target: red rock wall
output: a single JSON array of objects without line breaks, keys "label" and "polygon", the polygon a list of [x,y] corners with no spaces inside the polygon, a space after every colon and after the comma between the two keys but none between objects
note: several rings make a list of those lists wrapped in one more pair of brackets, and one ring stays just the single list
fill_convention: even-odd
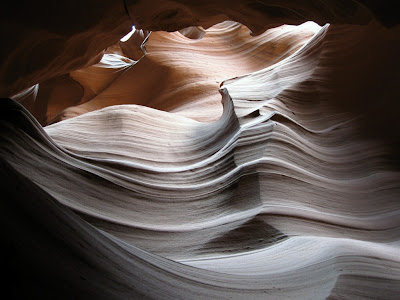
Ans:
[{"label": "red rock wall", "polygon": [[[378,1],[202,1],[141,1],[49,2],[19,3],[2,10],[0,92],[5,98],[0,101],[0,175],[2,246],[3,251],[4,293],[16,298],[93,299],[396,299],[400,290],[400,191],[398,98],[400,34],[393,8]],[[130,29],[132,22],[138,29],[127,42],[118,42]]]}]

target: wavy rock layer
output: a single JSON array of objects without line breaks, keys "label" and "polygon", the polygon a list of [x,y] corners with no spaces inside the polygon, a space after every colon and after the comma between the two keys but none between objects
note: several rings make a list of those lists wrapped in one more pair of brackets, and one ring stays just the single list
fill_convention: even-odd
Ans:
[{"label": "wavy rock layer", "polygon": [[137,39],[133,38],[124,43],[120,43],[121,47],[120,54],[105,54],[100,63],[86,69],[71,72],[71,77],[83,86],[85,95],[82,100],[83,104],[62,111],[56,121],[65,119],[108,106],[123,104],[139,104],[166,111],[174,112],[204,122],[216,121],[222,115],[222,110],[218,89],[223,80],[256,71],[271,65],[288,56],[299,48],[317,31],[318,26],[312,23],[307,23],[301,26],[282,26],[268,31],[258,37],[251,37],[248,30],[245,26],[232,22],[224,22],[207,30],[205,36],[199,40],[191,40],[178,33],[154,32],[148,37],[145,45],[146,55],[134,62],[135,57],[129,49],[134,48],[128,46],[136,44]]},{"label": "wavy rock layer", "polygon": [[150,0],[146,1],[128,0],[121,1],[109,0],[96,1],[92,0],[71,0],[56,4],[51,0],[40,0],[33,2],[7,2],[0,12],[1,21],[0,32],[4,46],[0,50],[0,96],[9,97],[40,82],[93,64],[99,61],[105,48],[113,45],[130,30],[131,25],[144,30],[159,30],[174,31],[193,26],[202,26],[206,28],[226,20],[233,20],[246,25],[256,36],[268,29],[285,24],[298,25],[311,19],[321,25],[326,23],[345,24],[366,24],[375,17],[386,26],[393,26],[400,23],[396,10],[395,3],[388,3],[377,0],[312,0],[308,1],[288,0],[234,0],[207,0],[200,3],[184,0]]},{"label": "wavy rock layer", "polygon": [[[389,132],[400,124],[392,110],[397,105],[399,69],[393,57],[400,45],[398,28],[387,29],[378,24],[329,26],[311,30],[287,26],[273,29],[254,39],[246,36],[242,25],[227,22],[210,29],[201,40],[190,40],[177,33],[152,33],[146,45],[148,53],[138,62],[115,53],[107,55],[100,64],[72,73],[65,81],[75,79],[83,88],[70,103],[84,103],[69,109],[79,115],[43,128],[30,112],[13,100],[1,100],[1,189],[10,196],[2,204],[2,221],[12,269],[21,272],[19,284],[40,295],[109,299],[146,298],[169,299],[321,299],[352,298],[395,299],[400,291],[400,175],[396,155],[397,132]],[[221,83],[223,114],[215,110],[216,92]],[[46,280],[47,291],[36,291],[42,277]],[[32,99],[36,89],[30,89],[24,99]],[[41,276],[31,279],[31,269]]]}]

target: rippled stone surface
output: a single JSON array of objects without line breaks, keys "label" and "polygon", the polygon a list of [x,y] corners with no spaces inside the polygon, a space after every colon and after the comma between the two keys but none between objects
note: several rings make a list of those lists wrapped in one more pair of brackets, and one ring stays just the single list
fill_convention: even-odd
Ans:
[{"label": "rippled stone surface", "polygon": [[[384,9],[371,0],[364,7],[348,1],[273,2],[263,1],[204,2],[201,7],[182,1],[126,2],[127,14],[122,4],[104,4],[95,9],[109,17],[95,24],[90,17],[87,21],[92,27],[83,33],[83,22],[70,28],[72,43],[60,55],[51,47],[35,60],[35,68],[28,69],[26,49],[20,44],[2,67],[2,92],[13,99],[0,99],[0,149],[3,239],[8,288],[18,297],[122,299],[395,299],[400,291],[400,192],[398,99],[400,34],[392,19],[383,15]],[[138,29],[127,42],[116,42],[128,31],[131,18]],[[26,43],[36,35],[28,28],[18,39]],[[98,44],[82,44],[75,39],[78,34]],[[4,79],[13,66],[21,77]],[[64,31],[46,24],[48,32]],[[23,63],[16,65],[18,55]]]}]

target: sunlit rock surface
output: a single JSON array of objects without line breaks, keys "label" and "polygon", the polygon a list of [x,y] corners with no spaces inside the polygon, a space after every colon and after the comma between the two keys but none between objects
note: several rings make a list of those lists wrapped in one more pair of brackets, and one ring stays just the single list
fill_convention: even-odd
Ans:
[{"label": "sunlit rock surface", "polygon": [[[5,49],[10,53],[1,68],[1,95],[13,98],[0,100],[0,142],[3,244],[7,289],[17,297],[110,299],[396,299],[400,292],[400,204],[399,129],[400,30],[392,16],[385,18],[386,9],[373,1],[364,1],[365,6],[352,1],[229,1],[205,2],[199,6],[182,1],[128,1],[117,5],[103,1],[83,23],[72,26],[68,34],[63,30],[69,26],[36,21],[37,26],[49,32],[61,31],[68,41],[64,53],[50,48],[42,54],[27,54],[29,37],[46,40],[48,35],[34,35],[32,27],[16,37],[16,50]],[[138,28],[127,41],[118,41],[129,29],[130,19]],[[76,35],[91,41],[78,47]],[[26,57],[35,57],[35,68],[30,68]],[[33,43],[31,48],[40,53],[43,47]],[[65,19],[72,2],[64,6]],[[95,11],[106,16],[101,21]]]},{"label": "sunlit rock surface", "polygon": [[222,113],[220,95],[218,91],[220,85],[225,79],[250,73],[274,64],[298,50],[316,31],[318,26],[309,22],[299,26],[283,26],[272,29],[256,37],[250,36],[247,28],[237,23],[231,22],[226,22],[209,28],[206,35],[201,39],[189,39],[180,33],[154,32],[148,37],[145,46],[146,54],[136,61],[129,46],[136,40],[121,43],[120,53],[105,54],[100,63],[85,69],[71,72],[71,77],[83,86],[85,95],[82,99],[82,105],[71,107],[61,112],[56,120],[65,119],[108,106],[120,104],[140,104],[170,112],[174,112],[204,122],[216,121]]}]

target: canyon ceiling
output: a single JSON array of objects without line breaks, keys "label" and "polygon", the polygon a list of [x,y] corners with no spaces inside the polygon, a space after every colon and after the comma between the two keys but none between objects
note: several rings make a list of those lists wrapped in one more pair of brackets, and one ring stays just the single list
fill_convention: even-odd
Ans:
[{"label": "canyon ceiling", "polygon": [[[1,9],[0,129],[2,268],[6,277],[3,290],[14,298],[85,299],[397,299],[400,292],[400,19],[393,6],[383,1],[319,0],[146,1],[84,0],[60,1],[9,2]],[[128,40],[120,41],[133,27],[137,28]]]}]

